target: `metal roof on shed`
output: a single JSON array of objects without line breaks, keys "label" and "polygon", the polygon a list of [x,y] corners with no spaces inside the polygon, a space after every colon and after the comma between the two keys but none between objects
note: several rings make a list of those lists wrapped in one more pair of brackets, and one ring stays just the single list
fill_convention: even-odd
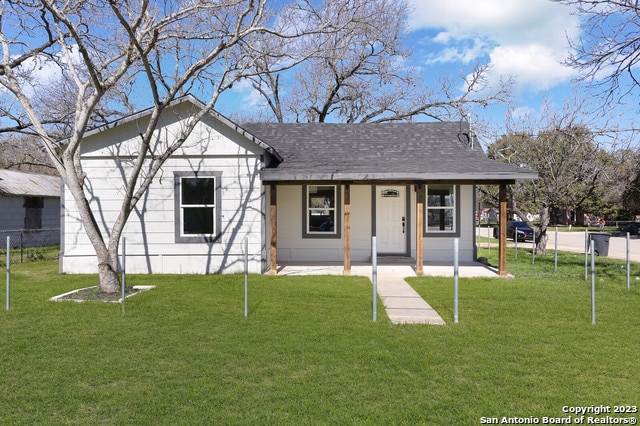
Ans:
[{"label": "metal roof on shed", "polygon": [[509,164],[501,163],[488,158],[477,143],[471,143],[469,122],[399,122],[387,123],[337,124],[333,123],[248,123],[242,127],[274,148],[283,158],[282,162],[262,170],[262,178],[266,181],[309,181],[348,180],[352,181],[385,180],[435,180],[489,182],[537,178],[537,172]]},{"label": "metal roof on shed", "polygon": [[0,195],[18,196],[49,197],[60,197],[62,184],[61,178],[54,176],[28,173],[12,171],[11,170],[0,170]]}]

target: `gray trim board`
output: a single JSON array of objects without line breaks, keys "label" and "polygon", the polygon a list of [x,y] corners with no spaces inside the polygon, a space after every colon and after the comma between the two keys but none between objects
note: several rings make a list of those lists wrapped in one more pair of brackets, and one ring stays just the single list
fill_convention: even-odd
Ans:
[{"label": "gray trim board", "polygon": [[[342,238],[341,229],[342,231],[342,185],[335,183],[324,183],[326,184],[314,185],[302,185],[302,238],[309,239],[338,239]],[[307,233],[307,223],[308,219],[307,214],[308,211],[307,206],[307,190],[308,186],[333,186],[336,188],[335,213],[335,220],[334,225],[335,233]]]},{"label": "gray trim board", "polygon": [[[221,183],[222,171],[174,171],[174,235],[175,243],[210,243],[219,242],[222,230],[222,202],[221,192],[222,185]],[[186,237],[181,235],[181,231],[180,208],[181,204],[180,199],[180,179],[183,177],[215,177],[215,203],[214,207],[215,219],[215,227],[216,233],[212,236],[203,235]]]}]

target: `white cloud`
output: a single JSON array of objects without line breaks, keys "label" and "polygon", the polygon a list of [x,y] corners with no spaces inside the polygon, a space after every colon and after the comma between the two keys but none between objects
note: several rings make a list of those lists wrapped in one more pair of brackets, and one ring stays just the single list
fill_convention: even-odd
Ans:
[{"label": "white cloud", "polygon": [[[26,96],[31,97],[43,87],[49,85],[59,82],[63,77],[63,68],[68,71],[68,60],[62,53],[58,53],[52,58],[44,55],[28,58],[19,68],[19,79]],[[81,72],[84,66],[80,57],[79,51],[74,45],[70,51],[70,58],[74,65],[77,71]]]},{"label": "white cloud", "polygon": [[410,0],[411,11],[408,24],[412,31],[425,30],[438,31],[437,35],[429,40],[433,43],[442,45],[442,49],[426,59],[430,62],[455,62],[468,63],[489,57],[495,74],[513,76],[520,89],[536,91],[547,90],[570,79],[574,72],[560,63],[568,56],[569,49],[567,38],[577,35],[579,22],[567,7],[545,0],[449,0],[445,2],[438,0]]},{"label": "white cloud", "polygon": [[537,112],[532,108],[530,107],[520,107],[514,109],[511,114],[511,118],[516,121],[529,119],[532,116]]},{"label": "white cloud", "polygon": [[245,107],[252,108],[258,107],[264,105],[265,101],[261,94],[256,90],[253,87],[249,80],[244,79],[236,82],[231,90],[240,98],[242,103]]},{"label": "white cloud", "polygon": [[499,75],[513,75],[516,79],[517,84],[531,91],[541,91],[548,90],[561,83],[568,81],[573,74],[572,70],[560,64],[558,54],[548,47],[532,43],[525,45],[508,45],[495,47],[490,55],[493,71]]},{"label": "white cloud", "polygon": [[485,41],[479,38],[471,39],[458,42],[445,33],[440,33],[433,40],[451,47],[446,47],[439,51],[428,55],[426,59],[427,63],[442,63],[461,62],[467,64],[475,61],[486,53],[489,47]]}]

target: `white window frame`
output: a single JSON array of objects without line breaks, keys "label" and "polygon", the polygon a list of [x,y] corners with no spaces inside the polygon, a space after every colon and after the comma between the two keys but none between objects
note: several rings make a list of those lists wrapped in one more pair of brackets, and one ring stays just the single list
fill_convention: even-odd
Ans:
[{"label": "white window frame", "polygon": [[[460,201],[459,196],[460,190],[459,185],[449,184],[434,184],[430,185],[425,185],[425,205],[424,210],[425,214],[424,223],[424,236],[429,236],[433,237],[438,236],[444,236],[448,237],[460,235]],[[429,229],[429,224],[428,220],[429,216],[429,211],[434,211],[450,210],[452,213],[452,223],[453,229],[449,230],[437,230]],[[448,187],[452,189],[453,206],[429,206],[429,190],[430,186],[433,190],[434,187],[441,188]]]},{"label": "white window frame", "polygon": [[[340,213],[341,198],[340,200],[341,189],[339,185],[331,184],[319,184],[315,185],[303,185],[303,238],[340,238],[341,221],[340,220]],[[334,207],[313,207],[309,206],[310,189],[313,187],[332,187],[334,192]],[[322,212],[333,211],[334,224],[333,231],[318,231],[310,230],[310,223],[309,219],[314,211],[318,214],[322,215]]]}]

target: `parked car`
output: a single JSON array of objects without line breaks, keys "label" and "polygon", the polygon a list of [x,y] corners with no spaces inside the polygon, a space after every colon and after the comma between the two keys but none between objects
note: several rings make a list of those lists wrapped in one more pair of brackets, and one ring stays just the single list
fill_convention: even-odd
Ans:
[{"label": "parked car", "polygon": [[[516,237],[515,233],[517,228],[517,240],[520,241],[533,240],[534,234],[533,230],[524,222],[520,221],[507,221],[507,239],[513,239],[513,241],[516,241]],[[494,227],[494,238],[499,238],[499,227]]]},{"label": "parked car", "polygon": [[629,232],[630,235],[639,235],[640,227],[640,222],[633,222],[622,225],[620,225],[618,229],[622,232],[624,233]]}]

